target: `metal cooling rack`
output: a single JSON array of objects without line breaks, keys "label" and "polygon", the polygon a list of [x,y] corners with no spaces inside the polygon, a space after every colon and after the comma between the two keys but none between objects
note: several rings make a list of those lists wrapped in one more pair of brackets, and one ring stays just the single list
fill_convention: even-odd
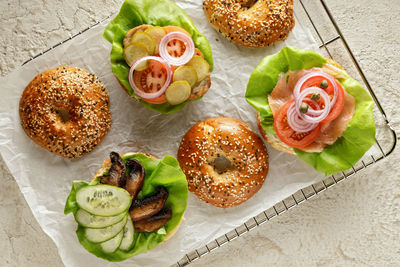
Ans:
[{"label": "metal cooling rack", "polygon": [[[365,156],[349,170],[326,177],[321,181],[300,190],[266,210],[258,215],[253,217],[240,226],[223,235],[206,245],[187,254],[172,267],[180,267],[185,266],[233,240],[247,233],[253,229],[269,221],[275,217],[313,197],[342,181],[376,163],[386,158],[395,149],[397,142],[396,132],[391,125],[380,103],[349,46],[327,5],[325,0],[316,1],[314,0],[295,0],[295,12],[296,22],[312,30],[316,40],[320,42],[319,48],[328,57],[332,59],[336,58],[335,54],[343,55],[345,51],[351,61],[354,68],[364,83],[375,103],[378,110],[374,114],[377,125],[383,125],[386,131],[384,134],[386,138],[376,138],[375,146],[376,152]],[[383,135],[377,132],[377,136]],[[344,69],[348,70],[347,65]]]},{"label": "metal cooling rack", "polygon": [[[173,267],[181,267],[185,266],[248,232],[309,199],[355,174],[384,159],[393,152],[397,144],[397,136],[395,131],[388,120],[383,108],[375,94],[350,48],[325,1],[326,0],[295,0],[295,11],[296,23],[313,31],[314,36],[320,43],[320,53],[332,59],[336,58],[340,55],[347,54],[356,75],[359,75],[374,101],[378,110],[374,113],[376,124],[384,127],[385,133],[378,133],[375,144],[375,153],[366,155],[349,170],[326,177],[321,181],[300,190],[266,210],[258,215],[253,217],[240,226],[223,235],[202,247],[195,250],[185,255],[183,258],[173,265]],[[77,36],[107,20],[115,14],[113,14],[71,36],[65,40],[30,58],[21,65],[24,65],[36,58],[65,43]],[[345,66],[346,71],[349,71],[348,65],[344,65],[343,60],[336,60]]]}]

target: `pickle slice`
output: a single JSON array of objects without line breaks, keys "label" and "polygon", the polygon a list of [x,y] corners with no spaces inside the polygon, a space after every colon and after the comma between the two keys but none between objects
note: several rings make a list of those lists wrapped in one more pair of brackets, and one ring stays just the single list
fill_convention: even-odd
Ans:
[{"label": "pickle slice", "polygon": [[166,32],[164,28],[157,26],[153,27],[150,27],[144,31],[144,32],[148,34],[152,37],[155,42],[155,47],[154,54],[158,54],[159,52],[159,44],[163,36],[166,35]]},{"label": "pickle slice", "polygon": [[186,80],[190,85],[192,87],[195,85],[198,79],[196,70],[191,66],[179,66],[175,71],[173,77],[173,81],[176,82],[174,81]]},{"label": "pickle slice", "polygon": [[206,60],[200,56],[195,56],[185,65],[191,66],[196,70],[197,74],[197,80],[198,82],[203,80],[207,75],[209,73],[209,69],[210,67]]},{"label": "pickle slice", "polygon": [[[123,55],[125,60],[130,67],[133,63],[139,59],[144,57],[149,56],[149,52],[145,46],[144,44],[137,42],[132,42],[134,43],[130,43],[127,47],[125,47],[123,51]],[[148,61],[145,61],[141,63],[134,69],[140,71],[146,69],[148,66]]]},{"label": "pickle slice", "polygon": [[188,99],[191,93],[191,87],[189,83],[187,81],[183,80],[184,81],[176,81],[174,82],[166,89],[165,96],[169,104],[173,105],[177,105],[183,102]]},{"label": "pickle slice", "polygon": [[130,44],[138,42],[138,43],[142,43],[147,49],[150,55],[153,55],[154,53],[155,48],[156,44],[155,41],[152,36],[147,33],[138,31],[133,36],[130,42]]}]

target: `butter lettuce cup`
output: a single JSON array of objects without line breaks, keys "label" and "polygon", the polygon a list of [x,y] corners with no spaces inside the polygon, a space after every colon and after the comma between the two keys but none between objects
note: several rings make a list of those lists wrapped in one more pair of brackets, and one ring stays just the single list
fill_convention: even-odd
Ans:
[{"label": "butter lettuce cup", "polygon": [[179,111],[190,101],[200,99],[209,89],[211,85],[210,74],[213,68],[213,60],[210,46],[205,36],[199,32],[183,9],[168,0],[125,0],[118,14],[106,27],[102,36],[111,43],[112,47],[110,55],[112,71],[127,94],[141,103],[146,107],[160,113],[173,113]]},{"label": "butter lettuce cup", "polygon": [[183,219],[183,215],[187,205],[188,187],[185,175],[180,168],[177,160],[171,156],[165,156],[162,160],[145,153],[127,153],[121,155],[115,152],[110,152],[110,158],[105,161],[90,182],[80,181],[74,181],[65,205],[64,214],[72,213],[78,225],[76,232],[77,237],[81,245],[88,251],[96,256],[112,262],[122,261],[131,257],[150,250],[170,238],[178,229]]},{"label": "butter lettuce cup", "polygon": [[312,51],[293,47],[285,47],[277,53],[264,58],[251,74],[245,96],[248,103],[255,108],[259,129],[265,140],[273,147],[278,150],[295,155],[318,171],[328,175],[349,169],[368,151],[375,142],[375,126],[372,108],[373,102],[370,96],[360,83],[351,77],[339,64]]}]

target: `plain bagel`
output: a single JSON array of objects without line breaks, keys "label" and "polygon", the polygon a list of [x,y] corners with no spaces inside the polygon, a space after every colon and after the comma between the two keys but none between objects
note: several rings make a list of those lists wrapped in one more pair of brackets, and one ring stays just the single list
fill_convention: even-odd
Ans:
[{"label": "plain bagel", "polygon": [[25,89],[20,100],[19,106],[20,122],[26,134],[37,144],[43,148],[57,155],[68,158],[77,158],[82,156],[94,149],[94,147],[100,143],[111,126],[111,115],[109,109],[109,95],[107,90],[103,83],[94,75],[82,69],[68,66],[62,66],[53,69],[47,70],[37,75],[28,85]]},{"label": "plain bagel", "polygon": [[200,199],[217,207],[226,208],[238,205],[242,203],[254,195],[262,186],[268,172],[268,155],[267,150],[262,140],[244,123],[232,118],[212,118],[196,124],[187,132],[183,138],[178,151],[178,160],[181,167],[187,178],[190,191],[197,195]]},{"label": "plain bagel", "polygon": [[293,0],[203,0],[203,7],[206,15],[211,25],[225,37],[234,42],[247,47],[264,47],[276,42],[286,39],[293,28],[295,24],[293,8]]}]

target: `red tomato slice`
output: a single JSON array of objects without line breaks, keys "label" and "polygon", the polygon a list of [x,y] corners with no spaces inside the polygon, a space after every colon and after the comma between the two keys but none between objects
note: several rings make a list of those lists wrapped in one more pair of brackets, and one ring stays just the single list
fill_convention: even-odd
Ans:
[{"label": "red tomato slice", "polygon": [[186,34],[191,37],[191,35],[184,29],[180,27],[176,26],[165,26],[164,28],[166,32],[167,33],[174,32],[178,31],[176,32],[182,32]]},{"label": "red tomato slice", "polygon": [[[322,122],[328,122],[333,120],[338,117],[342,110],[344,106],[344,91],[341,85],[335,80],[338,87],[338,93],[337,98],[335,103],[331,109],[329,114],[328,115]],[[305,81],[303,85],[300,90],[301,91],[306,88],[314,86],[319,87],[320,87],[321,82],[327,79],[321,76],[314,76],[316,77],[312,77]],[[334,90],[333,86],[331,82],[327,80],[328,82],[328,87],[324,89],[330,97],[330,99],[332,99],[334,95]],[[319,100],[318,103],[322,109],[323,107],[324,109],[324,104],[323,100]]]},{"label": "red tomato slice", "polygon": [[186,49],[186,47],[185,43],[180,40],[175,39],[168,42],[167,46],[167,50],[170,55],[177,58],[181,57],[184,53]]},{"label": "red tomato slice", "polygon": [[[183,55],[186,49],[185,43],[179,40],[171,40],[167,45],[167,50],[170,55],[174,57],[179,57]],[[191,36],[187,31],[182,28],[175,26],[167,26],[163,28],[165,29],[167,33],[174,32],[182,32],[191,37]]]},{"label": "red tomato slice", "polygon": [[155,99],[143,99],[142,97],[142,100],[151,104],[162,104],[168,101],[166,100],[165,95],[165,94],[164,94],[159,97]]},{"label": "red tomato slice", "polygon": [[312,130],[308,132],[302,133],[294,131],[289,125],[287,119],[287,111],[290,106],[294,100],[291,100],[281,107],[275,115],[274,120],[274,127],[277,134],[280,140],[286,144],[291,147],[300,148],[305,147],[310,144],[319,136],[321,129],[321,124]]},{"label": "red tomato slice", "polygon": [[[133,76],[134,82],[137,87],[144,92],[149,93],[153,93],[159,91],[164,85],[166,81],[167,77],[167,71],[163,65],[157,61],[151,60],[148,68],[142,71],[135,71]],[[165,97],[163,95],[158,98],[149,100],[150,99],[142,99],[147,102],[158,104],[166,102]]]}]

